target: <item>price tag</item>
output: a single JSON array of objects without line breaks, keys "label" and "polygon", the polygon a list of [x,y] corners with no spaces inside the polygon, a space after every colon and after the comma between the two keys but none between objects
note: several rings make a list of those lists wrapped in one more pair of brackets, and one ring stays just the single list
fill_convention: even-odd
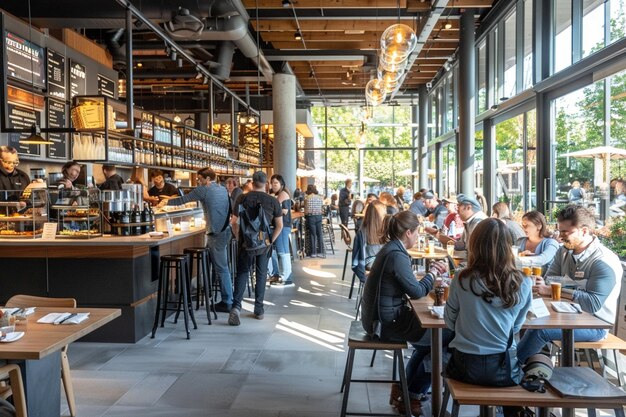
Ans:
[{"label": "price tag", "polygon": [[46,222],[43,227],[42,239],[56,239],[57,223],[47,222]]}]

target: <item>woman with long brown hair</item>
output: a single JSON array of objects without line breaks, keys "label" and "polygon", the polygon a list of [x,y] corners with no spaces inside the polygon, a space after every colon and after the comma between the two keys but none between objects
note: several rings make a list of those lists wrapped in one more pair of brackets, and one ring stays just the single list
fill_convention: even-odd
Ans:
[{"label": "woman with long brown hair", "polygon": [[365,271],[371,267],[377,254],[383,245],[384,223],[387,208],[381,201],[374,201],[367,206],[362,224],[355,236],[353,246],[352,269],[361,282],[365,282]]},{"label": "woman with long brown hair", "polygon": [[387,208],[387,214],[393,215],[399,212],[399,210],[397,202],[393,195],[392,195],[388,192],[383,192],[379,194],[378,200],[385,204]]},{"label": "woman with long brown hair", "polygon": [[522,228],[526,236],[518,240],[519,252],[520,258],[516,261],[522,265],[526,265],[541,266],[543,270],[551,263],[559,247],[558,242],[550,236],[553,236],[548,229],[546,220],[543,214],[535,210],[524,213],[522,220]]},{"label": "woman with long brown hair", "polygon": [[444,318],[448,327],[456,333],[449,345],[452,355],[445,372],[447,377],[470,383],[492,386],[511,386],[519,383],[522,375],[515,351],[516,344],[514,336],[521,328],[532,300],[532,281],[524,277],[520,271],[516,269],[514,256],[511,249],[511,237],[506,225],[497,219],[491,218],[482,221],[477,225],[469,240],[468,264],[452,282],[445,310]]}]

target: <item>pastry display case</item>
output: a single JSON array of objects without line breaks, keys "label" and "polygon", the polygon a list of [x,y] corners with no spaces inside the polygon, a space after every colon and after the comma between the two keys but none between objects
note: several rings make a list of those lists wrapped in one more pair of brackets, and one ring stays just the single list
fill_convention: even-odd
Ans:
[{"label": "pastry display case", "polygon": [[102,216],[100,190],[93,188],[87,188],[83,189],[59,189],[50,191],[50,203],[51,215],[55,216],[57,223],[57,238],[65,238],[86,239],[102,236]]},{"label": "pastry display case", "polygon": [[46,189],[27,189],[23,191],[0,191],[0,238],[32,238],[41,237],[44,223],[48,221],[47,202],[48,197]]}]

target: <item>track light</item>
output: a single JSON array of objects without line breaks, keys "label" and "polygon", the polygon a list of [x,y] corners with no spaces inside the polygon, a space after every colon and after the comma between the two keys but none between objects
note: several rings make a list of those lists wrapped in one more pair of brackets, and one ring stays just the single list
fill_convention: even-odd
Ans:
[{"label": "track light", "polygon": [[178,58],[177,61],[177,66],[178,68],[182,68],[183,66],[183,60],[182,58]]},{"label": "track light", "polygon": [[287,8],[291,6],[291,2],[288,0],[282,0],[282,7]]},{"label": "track light", "polygon": [[302,39],[302,35],[300,31],[298,30],[297,29],[294,35],[294,40],[298,40],[298,41]]},{"label": "track light", "polygon": [[172,50],[170,54],[169,55],[169,56],[172,61],[176,61],[177,57],[177,52],[174,50]]},{"label": "track light", "polygon": [[137,62],[137,68],[142,68],[143,66],[142,62],[138,61],[140,62]]},{"label": "track light", "polygon": [[450,21],[448,20],[447,19],[444,25],[444,29],[448,30],[452,28],[452,25]]},{"label": "track light", "polygon": [[206,75],[205,77],[204,75],[203,84],[207,84],[209,83],[209,79]]},{"label": "track light", "polygon": [[195,79],[201,79],[203,76],[201,72],[197,72],[196,77],[195,75]]},{"label": "track light", "polygon": [[311,70],[309,74],[309,78],[314,78],[315,74],[313,70]]}]

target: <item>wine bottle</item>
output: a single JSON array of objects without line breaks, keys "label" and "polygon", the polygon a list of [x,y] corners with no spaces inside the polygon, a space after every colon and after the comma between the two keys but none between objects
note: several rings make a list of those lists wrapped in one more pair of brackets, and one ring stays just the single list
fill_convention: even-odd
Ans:
[{"label": "wine bottle", "polygon": [[137,236],[142,234],[142,227],[140,224],[142,220],[142,217],[141,212],[139,208],[139,205],[135,205],[134,209],[133,209],[131,222],[135,224],[132,228],[132,233],[130,234]]},{"label": "wine bottle", "polygon": [[142,223],[146,223],[142,226],[142,234],[148,233],[151,229],[150,225],[148,224],[151,220],[150,219],[150,211],[147,203],[144,203],[143,208],[142,214],[141,215],[141,219]]},{"label": "wine bottle", "polygon": [[121,233],[118,233],[118,235],[127,236],[131,235],[130,234],[130,212],[126,210],[124,210],[121,214],[119,219],[119,223],[122,225],[119,228]]}]

